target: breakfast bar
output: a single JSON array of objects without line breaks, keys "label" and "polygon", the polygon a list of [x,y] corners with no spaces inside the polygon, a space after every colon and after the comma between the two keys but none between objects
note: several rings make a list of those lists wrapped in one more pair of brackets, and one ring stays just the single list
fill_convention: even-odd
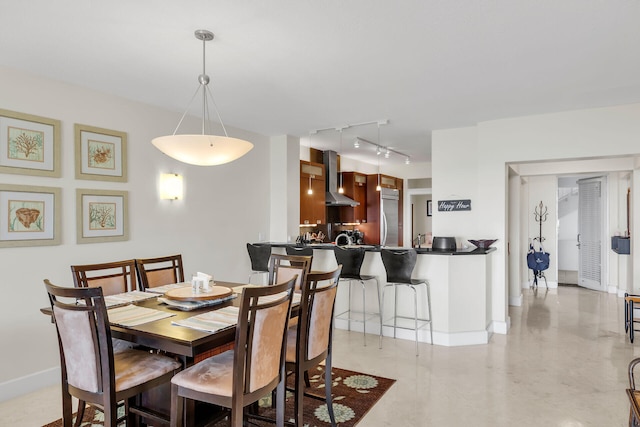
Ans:
[{"label": "breakfast bar", "polygon": [[[412,277],[428,279],[431,289],[431,297],[433,336],[434,345],[455,346],[485,344],[489,342],[491,331],[490,319],[491,307],[491,258],[495,248],[473,248],[449,250],[436,250],[429,248],[415,248],[417,255],[417,262]],[[331,243],[308,244],[304,245],[278,242],[264,242],[259,244],[271,245],[272,253],[285,253],[287,247],[313,248],[312,270],[326,271],[336,268],[337,264],[333,251],[336,245]],[[342,247],[363,247],[366,251],[360,274],[377,276],[380,284],[379,293],[386,282],[386,273],[380,254],[382,247],[377,245],[354,245]],[[347,309],[348,301],[347,288],[340,285],[337,298],[335,312],[339,313]],[[399,309],[406,312],[400,314],[413,315],[413,302],[406,295],[399,294]],[[377,311],[376,301],[372,298],[368,299],[367,307],[357,307],[360,298],[354,293],[358,292],[355,288],[351,303],[364,312]],[[379,334],[380,322],[367,322],[367,333]],[[391,315],[392,305],[390,294],[384,304],[384,319]],[[418,339],[422,342],[430,342],[429,329],[420,330]],[[398,330],[397,337],[410,340],[414,339],[413,332]],[[347,320],[336,319],[335,326],[342,329],[347,329]],[[384,326],[383,336],[393,336],[392,328]],[[352,323],[351,328],[356,330],[363,325]],[[410,248],[384,247],[388,249],[410,250]],[[418,316],[426,315],[419,310]],[[427,297],[419,294],[419,298]]]}]

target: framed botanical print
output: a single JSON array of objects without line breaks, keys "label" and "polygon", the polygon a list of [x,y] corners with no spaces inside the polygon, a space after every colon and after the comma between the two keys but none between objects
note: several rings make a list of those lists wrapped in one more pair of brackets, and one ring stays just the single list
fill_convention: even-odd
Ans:
[{"label": "framed botanical print", "polygon": [[6,173],[32,175],[51,177],[61,177],[60,158],[60,147],[61,143],[60,133],[61,121],[43,117],[0,109],[0,173]]},{"label": "framed botanical print", "polygon": [[0,247],[41,246],[61,244],[61,188],[48,187],[13,185],[0,184]]},{"label": "framed botanical print", "polygon": [[77,189],[76,197],[77,201],[77,243],[94,243],[129,240],[128,220],[128,191]]},{"label": "framed botanical print", "polygon": [[76,179],[101,180],[123,182],[127,182],[127,133],[78,124],[74,124],[75,137]]}]

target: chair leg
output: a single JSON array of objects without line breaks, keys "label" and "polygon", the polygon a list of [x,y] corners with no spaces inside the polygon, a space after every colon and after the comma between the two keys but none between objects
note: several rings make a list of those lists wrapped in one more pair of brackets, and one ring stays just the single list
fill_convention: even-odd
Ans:
[{"label": "chair leg", "polygon": [[380,325],[379,342],[379,346],[380,350],[382,348],[383,330],[383,321],[384,309],[385,293],[387,286],[385,285],[382,290],[382,298],[379,302],[380,318]]},{"label": "chair leg", "polygon": [[414,320],[415,336],[416,356],[420,355],[419,354],[418,337],[418,311],[417,296],[417,292],[415,286],[411,285],[408,286],[412,289],[414,296]]},{"label": "chair leg", "polygon": [[[108,405],[104,405],[104,427],[116,427],[118,423],[118,418],[117,414],[118,402],[112,402]],[[126,425],[133,425],[134,420],[134,416],[129,410],[129,402],[128,398],[125,402],[125,410],[127,417]]]},{"label": "chair leg", "polygon": [[306,371],[304,373],[304,378],[305,386],[308,388],[312,387],[311,386],[310,382],[309,373],[310,372]]},{"label": "chair leg", "polygon": [[348,331],[351,331],[351,304],[352,284],[353,280],[349,280],[348,283],[349,283],[348,290]]},{"label": "chair leg", "polygon": [[382,334],[382,316],[381,301],[379,283],[377,276],[375,279],[376,284],[375,291],[375,292],[377,299],[379,316],[380,324],[380,331]]},{"label": "chair leg", "polygon": [[633,301],[629,301],[629,321],[630,323],[629,328],[629,332],[630,342],[633,343],[634,339],[634,306]]},{"label": "chair leg", "polygon": [[178,386],[171,383],[171,397],[170,420],[170,427],[182,427],[184,418],[184,398],[178,395]]},{"label": "chair leg", "polygon": [[233,406],[230,410],[230,427],[243,427],[244,412],[244,408],[240,405],[231,405]]},{"label": "chair leg", "polygon": [[281,377],[282,379],[278,384],[276,391],[276,427],[284,427],[285,405],[285,398],[286,392],[285,387],[286,377],[286,373],[284,369],[282,369]]},{"label": "chair leg", "polygon": [[332,397],[332,367],[331,358],[332,360],[331,352],[330,348],[327,357],[325,361],[325,385],[326,403],[332,427],[336,427],[337,425],[335,420],[335,416],[333,408]]},{"label": "chair leg", "polygon": [[363,303],[362,308],[363,330],[363,334],[364,346],[366,346],[366,296],[366,292],[365,285],[363,281],[360,281],[361,286],[362,290],[362,299]]},{"label": "chair leg", "polygon": [[71,427],[73,424],[72,415],[72,397],[66,390],[62,390],[62,413],[63,427]]},{"label": "chair leg", "polygon": [[82,423],[82,419],[83,419],[86,406],[86,402],[82,401],[84,400],[79,400],[78,405],[77,415],[76,416],[75,427],[80,427]]},{"label": "chair leg", "polygon": [[398,287],[394,286],[394,332],[394,340],[396,337],[397,317],[397,299],[398,301],[397,294],[398,296],[397,288]]},{"label": "chair leg", "polygon": [[304,389],[303,382],[304,372],[300,372],[300,368],[296,365],[294,392],[294,416],[295,426],[299,427],[303,427],[303,405]]},{"label": "chair leg", "polygon": [[629,325],[628,306],[629,303],[628,302],[626,299],[628,297],[628,293],[625,293],[624,297],[625,299],[624,310],[625,328],[625,333],[628,333]]},{"label": "chair leg", "polygon": [[430,291],[430,286],[428,282],[426,284],[425,282],[427,297],[428,319],[429,319],[430,339],[431,345],[433,345],[433,330],[431,306]]}]

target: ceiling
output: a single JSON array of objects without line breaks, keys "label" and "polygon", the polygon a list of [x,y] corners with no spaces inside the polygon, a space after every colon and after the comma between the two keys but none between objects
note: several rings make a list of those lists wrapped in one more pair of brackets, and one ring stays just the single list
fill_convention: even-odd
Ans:
[{"label": "ceiling", "polygon": [[[376,164],[375,148],[353,150],[353,139],[360,137],[410,156],[413,162],[430,161],[431,130],[466,126],[492,119],[640,102],[640,0],[402,0],[329,0],[321,1],[285,0],[255,1],[231,0],[108,0],[40,0],[18,1],[1,0],[3,21],[0,27],[0,65],[91,88],[176,111],[176,123],[192,97],[202,65],[202,43],[192,35],[197,28],[214,31],[215,39],[207,44],[207,71],[223,123],[270,136],[287,134],[301,137],[303,144],[330,150]],[[392,155],[383,162],[404,162],[404,157]],[[343,128],[341,149],[339,128]]]}]

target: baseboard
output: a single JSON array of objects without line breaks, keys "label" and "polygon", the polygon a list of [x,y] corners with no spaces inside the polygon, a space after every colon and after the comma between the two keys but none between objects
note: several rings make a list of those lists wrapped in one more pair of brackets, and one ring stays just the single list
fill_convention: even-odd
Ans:
[{"label": "baseboard", "polygon": [[611,294],[619,294],[619,292],[617,286],[611,286],[610,284],[607,288],[607,292]]},{"label": "baseboard", "polygon": [[0,384],[0,402],[12,399],[52,385],[59,384],[61,379],[61,372],[59,366],[22,377],[10,380]]},{"label": "baseboard", "polygon": [[509,318],[508,316],[507,321],[492,321],[489,326],[488,328],[489,332],[491,332],[499,334],[507,334],[510,327],[510,316]]},{"label": "baseboard", "polygon": [[522,306],[523,299],[523,295],[521,292],[518,296],[514,297],[509,297],[509,305],[512,306]]}]

